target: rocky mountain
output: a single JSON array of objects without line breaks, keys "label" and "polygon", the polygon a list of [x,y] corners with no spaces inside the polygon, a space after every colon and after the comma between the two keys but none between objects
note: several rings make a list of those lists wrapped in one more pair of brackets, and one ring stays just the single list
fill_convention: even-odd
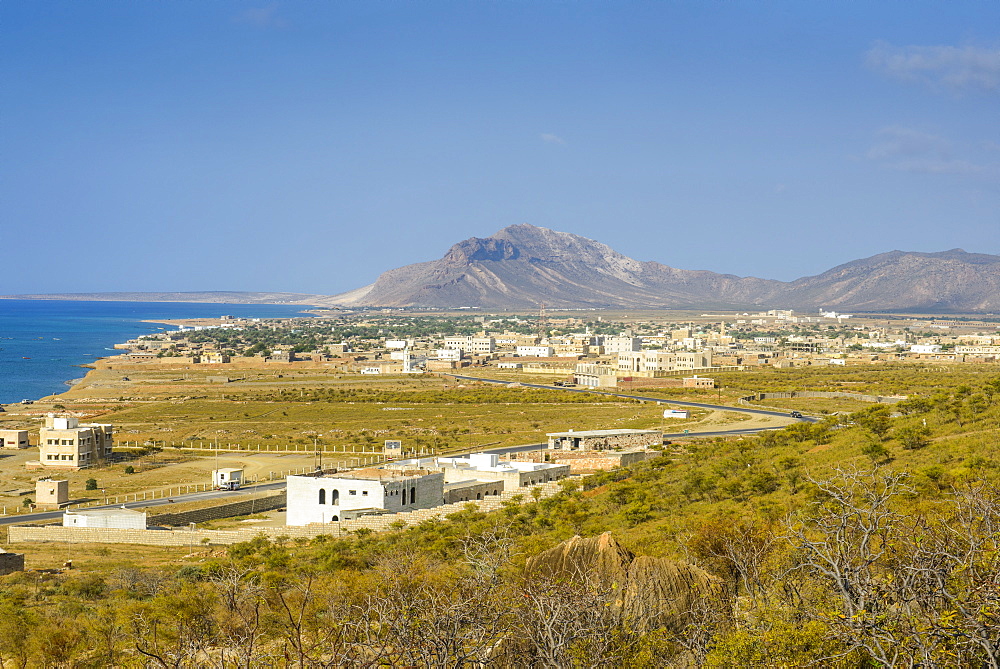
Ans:
[{"label": "rocky mountain", "polygon": [[386,272],[365,292],[358,291],[341,303],[358,305],[455,307],[472,306],[493,308],[534,309],[542,302],[551,307],[735,307],[747,304],[762,304],[767,295],[781,287],[782,282],[697,271],[676,269],[656,262],[642,262],[628,257],[601,243],[572,234],[523,224],[508,227],[489,238],[472,238],[454,245],[440,260],[411,265]]},{"label": "rocky mountain", "polygon": [[816,276],[801,278],[791,283],[780,295],[785,303],[798,307],[813,306],[862,311],[911,311],[927,313],[940,312],[951,313],[1000,312],[1000,256],[968,253],[958,248],[944,252],[928,253],[893,251],[843,264]]},{"label": "rocky mountain", "polygon": [[967,253],[959,249],[940,253],[918,253],[895,251],[841,265],[819,275],[788,282],[675,268],[655,262],[642,262],[626,256],[604,244],[569,233],[522,224],[508,227],[487,238],[472,238],[456,244],[439,260],[415,264],[384,272],[374,284],[324,301],[347,306],[420,306],[445,308],[474,307],[506,309],[535,309],[541,303],[554,308],[742,308],[785,307],[814,311],[818,307],[865,311],[1000,312],[1000,256]]}]

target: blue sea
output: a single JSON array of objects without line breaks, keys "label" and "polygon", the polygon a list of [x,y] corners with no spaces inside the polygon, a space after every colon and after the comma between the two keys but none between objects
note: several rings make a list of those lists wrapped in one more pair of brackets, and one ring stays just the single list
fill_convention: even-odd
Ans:
[{"label": "blue sea", "polygon": [[66,391],[66,381],[82,378],[88,370],[78,367],[100,358],[119,353],[112,346],[135,337],[163,330],[175,330],[172,326],[141,321],[155,319],[216,318],[224,315],[252,318],[275,318],[303,316],[304,306],[151,302],[106,302],[0,299],[0,403],[11,403]]}]

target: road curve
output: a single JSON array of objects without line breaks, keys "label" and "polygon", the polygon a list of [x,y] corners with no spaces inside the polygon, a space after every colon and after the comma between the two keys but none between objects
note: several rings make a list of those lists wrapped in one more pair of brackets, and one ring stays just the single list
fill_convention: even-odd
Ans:
[{"label": "road curve", "polygon": [[[619,393],[611,393],[587,389],[562,387],[451,374],[441,374],[458,380],[475,381],[504,385],[604,395],[657,403],[768,416],[789,418],[789,413],[775,411],[659,398]],[[153,500],[146,500],[90,507],[86,510],[118,508],[144,508],[172,503],[226,497],[234,497],[260,491],[285,488],[285,480],[253,486],[237,491],[210,491],[191,493]],[[759,428],[736,428],[729,430],[693,433],[664,433],[664,439],[749,435],[764,431],[775,430],[782,427],[763,427]],[[0,526],[58,519],[63,515],[64,510],[0,516]],[[528,444],[487,450],[483,452],[499,454],[544,449],[547,444]],[[820,419],[805,416],[795,419],[801,422],[814,423]]]},{"label": "road curve", "polygon": [[[560,390],[568,392],[586,393],[625,398],[664,404],[670,404],[707,409],[777,417],[790,418],[789,413],[770,410],[702,403],[619,393],[612,393],[588,389],[562,387],[485,378],[450,374],[441,374],[457,379],[472,381],[479,381],[503,385],[512,385],[540,389]],[[748,433],[746,428],[710,433],[698,433],[699,436]],[[795,420],[811,423],[818,422],[817,418],[803,416]],[[780,428],[755,428],[753,431],[761,431]],[[693,436],[687,434],[672,436]]]}]

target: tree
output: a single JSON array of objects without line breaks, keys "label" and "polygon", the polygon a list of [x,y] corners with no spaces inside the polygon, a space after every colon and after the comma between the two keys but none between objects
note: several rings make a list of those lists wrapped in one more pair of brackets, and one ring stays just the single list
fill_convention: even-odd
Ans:
[{"label": "tree", "polygon": [[85,489],[89,491],[90,490],[98,490],[98,485],[97,480],[93,478],[88,478],[85,483]]},{"label": "tree", "polygon": [[[806,579],[795,584],[802,600],[801,607],[812,618],[826,623],[832,636],[849,648],[861,650],[876,664],[887,666],[1000,666],[1000,518],[1000,489],[982,484],[956,490],[944,509],[930,515],[902,514],[897,507],[914,493],[906,474],[863,471],[841,472],[836,480],[815,482],[822,499],[790,529],[789,537],[795,550],[792,571]],[[809,580],[823,587],[809,587]]]},{"label": "tree", "polygon": [[891,421],[888,407],[879,406],[861,411],[854,414],[854,421],[881,441],[885,440],[891,428]]},{"label": "tree", "polygon": [[900,442],[905,450],[915,450],[925,447],[929,442],[930,430],[924,426],[907,426],[896,431],[896,437]]}]

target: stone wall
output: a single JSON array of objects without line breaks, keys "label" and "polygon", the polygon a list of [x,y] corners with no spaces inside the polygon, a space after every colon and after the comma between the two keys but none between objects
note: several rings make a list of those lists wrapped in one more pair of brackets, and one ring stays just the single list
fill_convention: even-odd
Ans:
[{"label": "stone wall", "polygon": [[648,450],[626,451],[622,452],[610,451],[582,451],[564,452],[556,450],[543,453],[529,452],[518,454],[515,459],[527,461],[542,462],[550,462],[556,464],[569,465],[571,474],[580,474],[597,471],[603,471],[623,466],[630,465],[660,456],[662,451]]},{"label": "stone wall", "polygon": [[153,526],[185,526],[189,524],[262,512],[283,508],[286,503],[286,494],[284,490],[278,493],[241,501],[182,512],[153,515],[148,518],[147,524]]},{"label": "stone wall", "polygon": [[741,402],[755,402],[773,399],[818,398],[841,398],[873,403],[893,404],[908,399],[904,396],[880,396],[840,392],[812,391],[796,391],[792,392],[774,392],[760,393],[741,398]]},{"label": "stone wall", "polygon": [[338,536],[362,529],[380,531],[414,525],[436,518],[444,519],[448,515],[466,510],[470,505],[483,512],[493,511],[518,498],[530,502],[536,493],[542,498],[556,494],[561,488],[560,482],[552,482],[507,492],[481,500],[455,503],[411,512],[364,517],[349,521],[341,521],[322,524],[317,523],[296,527],[263,527],[232,530],[176,529],[158,529],[69,528],[58,526],[9,526],[8,531],[8,543],[56,541],[67,543],[115,543],[168,546],[227,545],[251,540],[261,535],[271,539],[284,538],[311,538],[322,535]]},{"label": "stone wall", "polygon": [[495,481],[471,481],[466,485],[461,484],[450,489],[446,488],[444,492],[444,498],[445,504],[451,504],[461,502],[472,501],[484,499],[490,496],[498,495],[504,490],[504,486],[503,482]]}]

